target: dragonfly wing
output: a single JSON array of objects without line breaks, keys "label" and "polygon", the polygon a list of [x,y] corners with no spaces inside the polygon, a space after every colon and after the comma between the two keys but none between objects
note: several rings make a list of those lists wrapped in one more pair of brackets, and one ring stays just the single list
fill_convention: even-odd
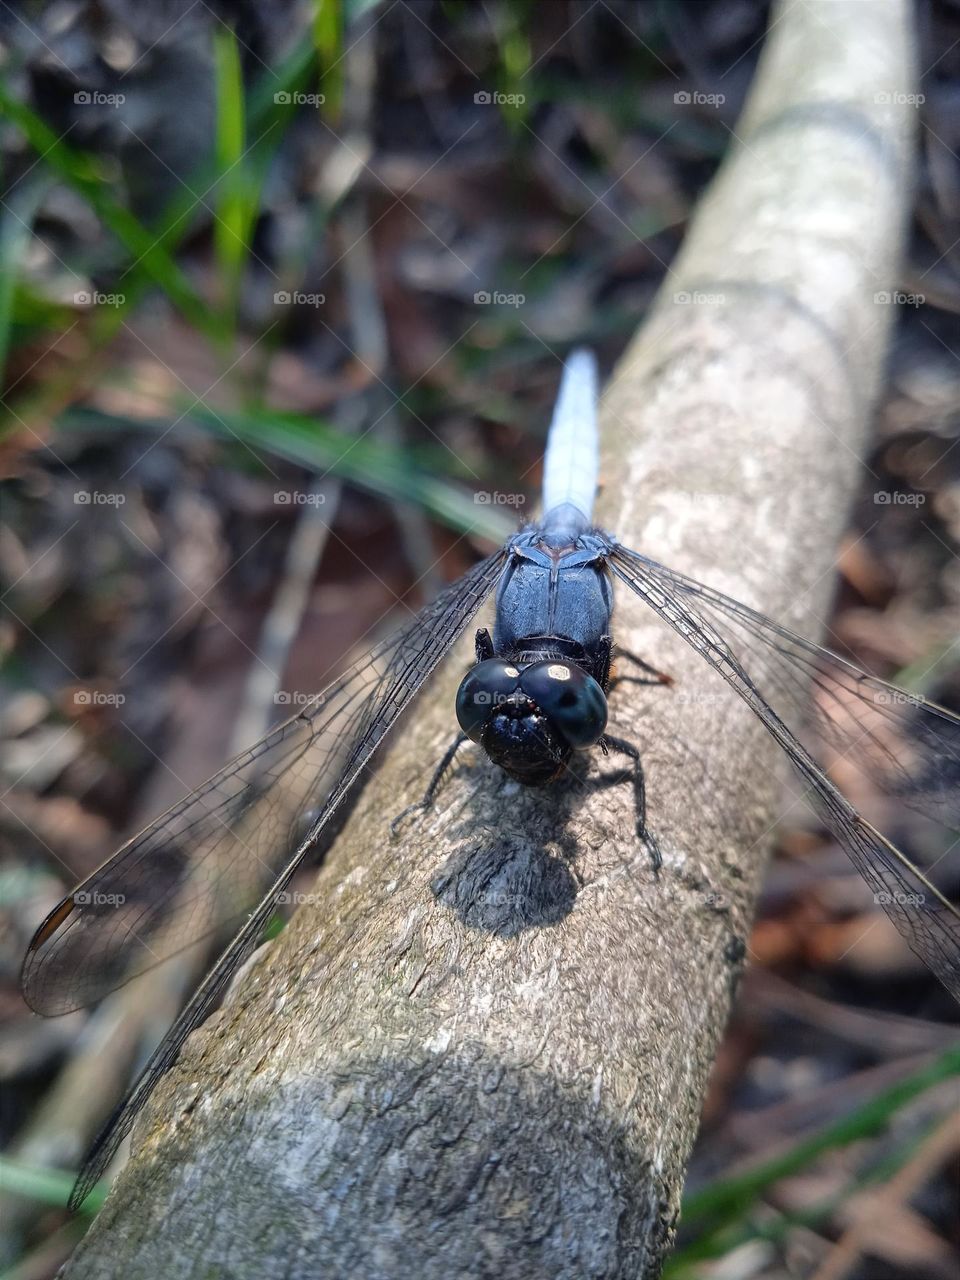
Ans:
[{"label": "dragonfly wing", "polygon": [[805,719],[812,722],[818,742],[818,754],[852,763],[885,792],[953,827],[960,827],[960,716],[866,674],[859,668],[729,597],[611,541],[610,568],[709,663],[746,702],[783,749],[809,789],[810,798],[905,939],[959,1001],[960,997],[960,910],[934,886],[930,878],[847,801],[797,735]]},{"label": "dragonfly wing", "polygon": [[[225,839],[230,858],[240,851],[254,880],[261,861],[269,871],[267,889],[152,1056],[131,1093],[100,1134],[78,1178],[69,1204],[79,1206],[104,1170],[161,1076],[170,1066],[190,1032],[204,1019],[234,972],[256,946],[281,893],[385,735],[475,615],[497,581],[506,557],[502,549],[478,564],[419,613],[410,625],[374,648],[297,716],[272,732],[117,853],[97,874],[100,884],[135,891],[140,902],[147,896],[141,887],[142,869],[172,839],[186,857],[200,850],[201,881],[212,853]],[[56,910],[39,930],[24,967],[24,985],[35,1003],[61,1006],[77,992],[101,994],[116,982],[112,954],[130,947],[139,958],[139,934],[149,922],[151,937],[163,938],[163,914],[177,898],[173,889],[155,920],[147,903],[136,912],[134,926],[106,941],[111,980],[106,983],[91,975],[71,978],[66,951],[83,961],[74,943],[57,944],[61,931],[75,929],[74,912],[84,913],[85,904],[68,911],[58,923]],[[316,815],[299,844],[288,839],[307,811]],[[92,929],[80,924],[96,961],[105,954]],[[219,884],[229,870],[218,864],[206,878]],[[155,953],[139,963],[141,969],[164,957]],[[292,769],[292,802],[283,790]],[[227,824],[243,829],[241,840],[226,829]],[[180,928],[176,939],[182,947],[187,938]]]},{"label": "dragonfly wing", "polygon": [[331,721],[350,734],[349,693],[380,668],[381,654],[375,650],[296,716],[272,731],[127,843],[58,904],[34,933],[20,973],[23,998],[36,1011],[49,1017],[88,1005],[175,953],[197,944],[233,919],[239,919],[275,877],[290,851],[290,838],[315,793],[321,793],[334,760],[324,729],[328,698],[335,698],[338,710]]},{"label": "dragonfly wing", "polygon": [[20,987],[29,1006],[48,1016],[83,1007],[232,920],[240,920],[275,880],[304,835],[311,845],[345,793],[347,777],[352,777],[472,616],[498,576],[500,553],[476,566],[401,631],[377,645],[291,719],[278,726],[132,839],[58,904],[34,934],[23,963]]}]

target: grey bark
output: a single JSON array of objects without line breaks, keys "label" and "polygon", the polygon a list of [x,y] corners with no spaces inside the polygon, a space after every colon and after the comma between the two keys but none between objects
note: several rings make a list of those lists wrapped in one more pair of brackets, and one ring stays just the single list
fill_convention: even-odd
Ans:
[{"label": "grey bark", "polygon": [[[523,793],[481,758],[466,752],[431,815],[392,845],[388,822],[421,788],[452,733],[452,692],[469,655],[463,646],[405,724],[316,882],[316,897],[248,970],[229,1004],[192,1038],[134,1133],[134,1156],[66,1273],[70,1276],[179,1277],[560,1278],[657,1276],[677,1221],[683,1178],[710,1068],[734,992],[779,796],[776,747],[707,667],[620,590],[616,638],[675,677],[673,690],[622,685],[612,696],[612,731],[638,742],[646,765],[651,819],[665,857],[658,877],[634,834],[631,788],[598,781],[615,763],[594,758],[583,785]],[[708,192],[651,314],[624,357],[603,400],[604,489],[599,519],[624,541],[816,635],[832,581],[833,559],[878,381],[893,308],[874,299],[895,286],[909,186],[913,69],[909,6],[896,0],[800,2],[776,10],[755,85],[722,169]]]}]

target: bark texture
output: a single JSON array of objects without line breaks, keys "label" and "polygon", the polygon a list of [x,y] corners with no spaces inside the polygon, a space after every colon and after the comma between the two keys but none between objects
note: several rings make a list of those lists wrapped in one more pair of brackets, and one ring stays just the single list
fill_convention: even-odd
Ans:
[{"label": "bark texture", "polygon": [[[134,1156],[66,1274],[80,1277],[362,1277],[366,1280],[446,1280],[450,1277],[656,1277],[677,1221],[683,1178],[711,1065],[736,986],[778,796],[778,750],[714,674],[620,587],[615,638],[676,677],[673,690],[620,685],[611,698],[611,730],[642,747],[652,823],[665,857],[658,877],[634,835],[631,788],[602,782],[616,762],[595,757],[582,784],[524,793],[478,755],[465,751],[433,814],[391,843],[389,820],[420,791],[453,730],[453,690],[469,654],[462,646],[404,724],[317,880],[315,897],[248,969],[228,1005],[191,1039],[134,1132]],[[832,563],[878,381],[893,308],[874,299],[895,286],[907,199],[913,108],[897,101],[913,87],[909,6],[899,0],[799,0],[777,10],[749,105],[651,315],[623,358],[603,403],[604,490],[598,519],[625,542],[815,635],[832,585]]]}]

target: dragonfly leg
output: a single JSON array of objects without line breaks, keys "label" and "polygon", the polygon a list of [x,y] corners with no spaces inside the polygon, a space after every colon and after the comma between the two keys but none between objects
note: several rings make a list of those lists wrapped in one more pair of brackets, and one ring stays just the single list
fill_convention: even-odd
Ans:
[{"label": "dragonfly leg", "polygon": [[477,630],[475,637],[476,661],[478,663],[489,659],[495,657],[495,651],[493,643],[487,628],[482,628]]},{"label": "dragonfly leg", "polygon": [[597,654],[594,676],[597,680],[605,694],[609,692],[611,685],[610,675],[613,649],[612,637],[608,634],[601,636]]},{"label": "dragonfly leg", "polygon": [[618,647],[616,657],[627,659],[645,673],[648,678],[641,676],[627,676],[620,674],[614,676],[609,681],[609,689],[621,683],[632,683],[642,685],[663,685],[672,686],[674,682],[673,677],[666,673],[662,672],[628,650]]},{"label": "dragonfly leg", "polygon": [[[605,755],[611,751],[624,755],[633,762],[630,771],[634,789],[637,835],[646,846],[649,852],[654,872],[658,872],[662,864],[662,856],[657,840],[647,825],[646,808],[645,779],[639,750],[631,742],[609,735],[604,735],[598,744]],[[613,780],[619,780],[616,774]]]},{"label": "dragonfly leg", "polygon": [[432,807],[443,779],[461,746],[468,740],[467,735],[462,732],[458,732],[438,764],[423,796],[420,800],[408,806],[390,822],[391,837],[396,838],[400,826],[408,816],[415,812],[425,812]]}]

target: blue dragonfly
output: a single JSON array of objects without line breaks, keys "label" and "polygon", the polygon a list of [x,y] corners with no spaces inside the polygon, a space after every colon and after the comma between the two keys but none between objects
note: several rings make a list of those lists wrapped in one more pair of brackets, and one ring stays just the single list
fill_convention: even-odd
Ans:
[{"label": "blue dragonfly", "polygon": [[[659,867],[660,852],[647,824],[641,760],[635,746],[607,733],[607,697],[611,684],[613,587],[621,582],[701,655],[743,699],[783,749],[821,815],[907,941],[956,998],[960,1000],[960,911],[926,874],[848,802],[798,735],[804,722],[813,724],[815,742],[857,764],[880,789],[951,827],[960,826],[960,719],[953,712],[888,684],[737,601],[632,550],[592,523],[598,464],[596,363],[590,351],[577,350],[567,358],[547,442],[542,519],[526,526],[440,594],[397,633],[379,643],[300,710],[135,836],[61,902],[36,930],[23,963],[21,985],[28,1005],[49,1016],[88,1005],[159,962],[230,924],[233,937],[150,1059],[131,1091],[97,1139],[73,1188],[72,1207],[82,1203],[192,1030],[208,1015],[232,975],[257,945],[294,873],[325,837],[396,722],[492,593],[496,593],[495,626],[476,633],[476,661],[460,683],[455,706],[459,730],[420,803],[428,806],[456,750],[469,739],[522,785],[547,786],[590,750],[622,752],[632,759],[639,831]],[[652,679],[667,679],[641,662]]]}]

